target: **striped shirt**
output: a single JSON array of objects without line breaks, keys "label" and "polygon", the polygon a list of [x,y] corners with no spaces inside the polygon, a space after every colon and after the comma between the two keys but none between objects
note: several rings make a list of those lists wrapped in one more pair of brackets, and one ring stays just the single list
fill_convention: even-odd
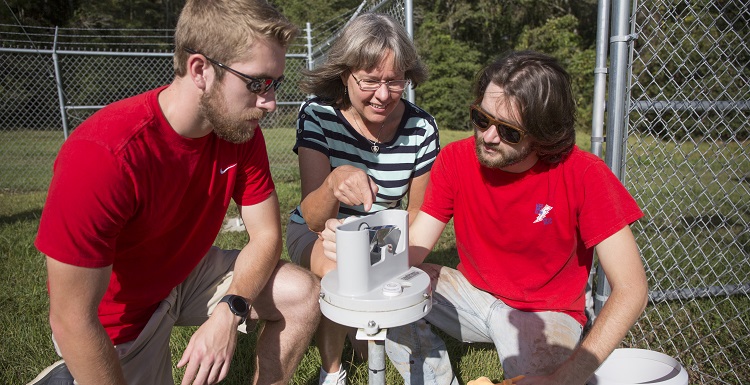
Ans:
[{"label": "striped shirt", "polygon": [[[379,190],[369,214],[391,208],[401,208],[402,200],[409,188],[411,180],[430,171],[440,149],[437,125],[432,116],[408,101],[402,99],[405,105],[404,113],[393,139],[388,142],[378,144],[381,149],[376,153],[371,151],[372,143],[355,130],[344,118],[340,110],[325,104],[317,97],[309,100],[301,106],[297,121],[296,142],[293,149],[296,154],[300,146],[321,152],[327,156],[332,170],[341,165],[350,165],[364,170],[378,186]],[[362,205],[350,206],[340,204],[338,217],[343,218],[353,215],[366,215]],[[301,209],[299,205],[291,214],[291,220],[301,224],[306,223],[301,215]]]}]

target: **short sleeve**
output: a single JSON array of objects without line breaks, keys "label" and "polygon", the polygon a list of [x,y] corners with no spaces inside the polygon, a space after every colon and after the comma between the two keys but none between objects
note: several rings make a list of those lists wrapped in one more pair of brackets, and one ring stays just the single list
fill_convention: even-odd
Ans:
[{"label": "short sleeve", "polygon": [[134,214],[137,205],[131,172],[117,160],[113,153],[101,145],[86,140],[69,140],[62,148],[55,163],[54,172],[43,211],[35,244],[40,251],[50,257],[65,263],[92,268],[108,266],[113,263],[116,247],[116,239],[127,222]]},{"label": "short sleeve", "polygon": [[430,171],[437,157],[440,149],[438,129],[433,117],[428,115],[427,118],[422,119],[423,141],[419,147],[416,155],[414,177],[420,176]]},{"label": "short sleeve", "polygon": [[455,146],[449,145],[442,151],[437,156],[430,175],[430,181],[427,187],[423,203],[421,207],[422,211],[445,223],[449,222],[453,215],[457,181],[453,167],[457,163],[450,160]]},{"label": "short sleeve", "polygon": [[635,200],[602,160],[598,160],[587,168],[581,181],[584,187],[582,201],[579,214],[579,224],[582,241],[587,248],[593,247],[626,226],[641,218],[643,214]]},{"label": "short sleeve", "polygon": [[296,139],[293,151],[298,154],[298,148],[303,147],[313,149],[322,153],[328,157],[330,156],[328,143],[324,132],[323,131],[321,119],[325,119],[326,115],[320,113],[315,108],[320,105],[308,100],[300,109],[297,120]]},{"label": "short sleeve", "polygon": [[243,148],[242,158],[243,172],[237,174],[233,198],[239,206],[248,206],[262,202],[274,191],[275,187],[270,170],[270,166],[264,136],[262,130],[258,127],[254,136]]}]

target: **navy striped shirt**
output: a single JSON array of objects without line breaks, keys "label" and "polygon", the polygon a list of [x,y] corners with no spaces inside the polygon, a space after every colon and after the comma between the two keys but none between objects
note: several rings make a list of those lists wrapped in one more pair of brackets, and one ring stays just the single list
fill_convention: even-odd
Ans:
[{"label": "navy striped shirt", "polygon": [[[296,154],[300,146],[321,152],[329,158],[331,170],[342,165],[350,165],[364,170],[379,187],[376,199],[369,213],[391,208],[401,208],[401,201],[408,191],[411,179],[429,172],[440,149],[437,125],[433,117],[407,100],[402,99],[405,105],[404,113],[393,139],[388,142],[378,144],[381,149],[376,153],[371,151],[372,143],[355,130],[344,118],[340,110],[325,104],[318,97],[309,100],[301,106],[297,121],[296,142],[293,149]],[[350,206],[341,203],[338,217],[343,218],[353,215],[366,215],[362,205]],[[298,223],[305,224],[299,205],[292,213],[291,220]]]}]

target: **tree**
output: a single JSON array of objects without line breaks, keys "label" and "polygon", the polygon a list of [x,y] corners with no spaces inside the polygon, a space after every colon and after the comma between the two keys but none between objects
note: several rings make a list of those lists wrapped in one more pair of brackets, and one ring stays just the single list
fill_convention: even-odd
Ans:
[{"label": "tree", "polygon": [[276,6],[291,21],[299,27],[304,28],[307,22],[310,22],[313,27],[323,25],[330,20],[351,10],[356,9],[362,0],[340,0],[320,1],[298,0],[273,0],[269,1]]},{"label": "tree", "polygon": [[471,93],[472,79],[481,66],[479,59],[481,55],[467,45],[455,40],[432,18],[426,18],[420,28],[417,43],[421,55],[430,70],[430,79],[419,87],[417,93],[417,104],[433,115],[441,128],[454,129],[468,129],[468,108],[472,100]]},{"label": "tree", "polygon": [[525,50],[529,49],[548,54],[558,59],[571,76],[572,89],[577,105],[577,129],[584,132],[591,132],[591,125],[593,106],[595,52],[594,48],[585,48],[582,43],[582,38],[577,32],[578,21],[572,14],[550,19],[543,25],[536,28],[526,28],[519,37],[515,50]]}]

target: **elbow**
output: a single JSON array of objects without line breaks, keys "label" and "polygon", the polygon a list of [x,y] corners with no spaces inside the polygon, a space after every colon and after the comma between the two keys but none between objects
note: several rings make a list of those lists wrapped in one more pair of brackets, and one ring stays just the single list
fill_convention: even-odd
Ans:
[{"label": "elbow", "polygon": [[626,291],[627,295],[630,299],[632,305],[637,311],[639,315],[643,314],[648,304],[648,283],[644,274],[640,279],[636,280],[636,282],[630,285],[626,286]]},{"label": "elbow", "polygon": [[648,296],[648,284],[644,277],[644,281],[641,286],[641,290],[639,293],[640,299],[641,297],[640,312],[638,313],[642,314],[645,310],[648,304],[649,297]]},{"label": "elbow", "polygon": [[50,313],[49,320],[52,333],[55,339],[59,343],[63,343],[70,340],[77,339],[77,328],[82,326],[83,323],[81,319],[71,319],[70,314],[62,314],[51,310]]},{"label": "elbow", "polygon": [[99,319],[96,307],[86,310],[74,310],[68,307],[62,308],[58,306],[50,306],[49,321],[52,333],[57,341],[61,341],[75,339],[80,339],[80,336],[86,333],[90,330],[102,328],[102,325]]}]

